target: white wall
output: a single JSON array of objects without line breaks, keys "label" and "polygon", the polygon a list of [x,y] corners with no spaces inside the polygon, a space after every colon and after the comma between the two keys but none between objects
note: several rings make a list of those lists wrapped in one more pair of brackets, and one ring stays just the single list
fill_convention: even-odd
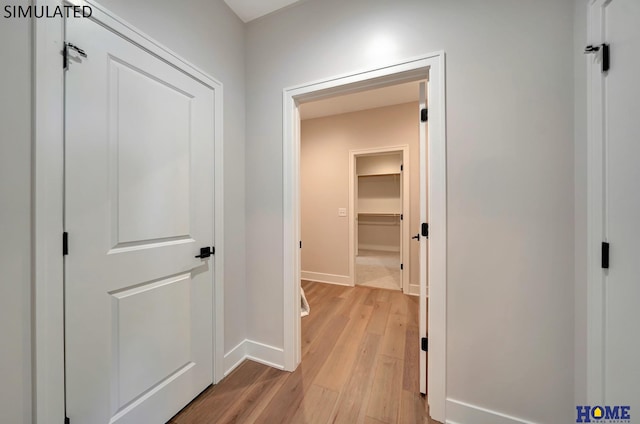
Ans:
[{"label": "white wall", "polygon": [[282,240],[283,210],[282,175],[282,88],[385,64],[442,49],[447,53],[448,256],[447,397],[480,407],[541,423],[571,422],[574,410],[574,283],[573,16],[573,0],[542,0],[537,2],[408,0],[326,0],[308,1],[248,24],[247,38],[247,117],[247,233],[252,235],[247,244],[248,331],[250,339],[282,348],[283,299]]},{"label": "white wall", "polygon": [[[30,248],[31,174],[31,104],[30,100],[31,66],[31,29],[28,21],[0,18],[0,61],[0,113],[2,137],[0,141],[0,254],[2,277],[0,286],[0,423],[31,423],[31,252]],[[103,0],[102,4],[223,83],[224,87],[225,189],[225,346],[227,351],[246,338],[245,237],[245,206],[244,131],[245,125],[244,26],[222,0],[149,1]],[[23,0],[11,4],[28,4]]]},{"label": "white wall", "polygon": [[6,19],[0,18],[0,93],[0,280],[0,422],[20,424],[31,423],[31,237],[31,170],[29,165],[31,160],[31,27],[29,20]]},{"label": "white wall", "polygon": [[244,211],[245,207],[244,132],[245,128],[244,35],[244,25],[222,0],[197,0],[183,1],[161,0],[151,1],[101,0],[102,4],[218,80],[223,84],[224,100],[224,136],[225,186],[224,190],[225,272],[225,354],[246,337],[245,256],[245,224]]}]

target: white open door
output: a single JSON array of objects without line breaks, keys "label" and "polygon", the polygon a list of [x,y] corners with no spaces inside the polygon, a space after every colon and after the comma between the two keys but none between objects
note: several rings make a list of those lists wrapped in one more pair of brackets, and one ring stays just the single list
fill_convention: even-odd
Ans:
[{"label": "white open door", "polygon": [[[427,142],[427,122],[423,118],[422,111],[427,109],[426,99],[427,91],[426,83],[422,81],[419,85],[419,109],[420,117],[419,140],[420,170],[420,218],[421,228],[417,229],[420,234],[419,271],[420,298],[419,301],[419,329],[420,345],[422,340],[428,338],[428,319],[427,315],[428,295],[428,238],[423,231],[422,223],[428,223],[428,165]],[[428,353],[421,350],[420,359],[420,390],[422,394],[427,394],[427,371]]]},{"label": "white open door", "polygon": [[[620,418],[622,423],[640,419],[640,391],[637,386],[640,379],[640,336],[635,326],[640,322],[640,247],[640,227],[637,222],[640,215],[640,198],[637,187],[640,177],[638,162],[640,155],[640,85],[637,80],[640,67],[640,3],[636,0],[595,0],[590,7],[590,40],[594,54],[590,56],[590,161],[589,165],[590,187],[590,277],[590,379],[589,383],[590,401],[594,405],[618,407],[619,416],[603,418]],[[610,49],[610,66],[607,71],[606,56],[606,48]],[[606,260],[606,248],[609,247],[610,259]]]},{"label": "white open door", "polygon": [[86,58],[75,48],[68,48],[69,66],[65,76],[65,228],[68,233],[69,254],[65,257],[66,412],[72,423],[164,423],[213,382],[213,257],[196,258],[202,247],[212,247],[214,214],[214,90],[124,38],[87,18],[67,20],[66,40],[84,50]]}]

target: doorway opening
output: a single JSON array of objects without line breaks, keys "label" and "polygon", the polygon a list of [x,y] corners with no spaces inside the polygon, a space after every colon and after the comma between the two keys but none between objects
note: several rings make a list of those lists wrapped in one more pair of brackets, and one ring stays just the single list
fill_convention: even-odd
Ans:
[{"label": "doorway opening", "polygon": [[[302,343],[300,313],[301,249],[303,245],[301,230],[300,140],[301,136],[300,105],[315,100],[326,99],[341,94],[353,93],[415,81],[429,79],[428,92],[431,104],[429,112],[429,125],[420,125],[420,204],[420,227],[411,230],[426,235],[427,213],[430,219],[429,243],[430,251],[427,267],[427,238],[419,238],[419,331],[415,340],[417,346],[427,334],[427,271],[430,280],[429,297],[430,348],[429,357],[429,395],[428,400],[431,418],[444,421],[445,395],[446,295],[446,162],[444,104],[444,53],[436,54],[386,67],[303,85],[284,90],[283,114],[284,118],[283,159],[284,205],[284,250],[283,254],[284,288],[284,364],[286,370],[294,371],[302,358]],[[425,352],[420,354],[420,391],[426,393],[427,380],[426,376],[427,358]],[[427,181],[429,186],[430,198],[427,211]],[[430,141],[428,153],[426,141],[428,132]],[[354,255],[356,249],[349,249]]]},{"label": "doorway opening", "polygon": [[401,272],[404,268],[402,249],[402,230],[403,210],[402,206],[403,164],[402,156],[398,151],[385,154],[356,156],[355,192],[356,216],[356,243],[355,284],[371,287],[398,290],[402,289]]},{"label": "doorway opening", "polygon": [[[355,258],[354,271],[354,284],[359,285],[408,292],[410,272],[413,266],[417,266],[418,262],[411,261],[408,246],[409,225],[405,225],[405,220],[410,223],[412,216],[410,209],[409,145],[403,145],[398,151],[394,147],[359,150],[351,150],[350,155],[351,175],[350,206],[352,210],[350,216],[354,221],[353,249]],[[407,134],[413,136],[416,146],[418,142],[417,126],[411,124],[417,109],[417,87],[415,104],[407,104],[408,127],[416,129],[415,134]],[[402,126],[396,121],[391,124],[396,128]],[[419,199],[414,199],[415,205]]]},{"label": "doorway opening", "polygon": [[[426,414],[419,386],[419,347],[417,343],[419,308],[419,297],[403,294],[402,277],[408,277],[412,265],[403,246],[410,233],[402,234],[404,220],[411,222],[409,191],[403,194],[403,185],[409,186],[411,172],[419,173],[419,167],[410,167],[410,152],[417,156],[419,141],[419,82],[412,83],[301,104],[300,170],[302,287],[312,310],[301,321],[302,347],[301,368],[308,371],[305,376],[305,384],[321,386],[339,395],[328,421],[354,422],[363,415],[375,420],[394,422],[396,417],[406,417],[412,404],[422,413],[415,419],[420,422]],[[363,110],[347,111],[342,107],[337,114],[308,119],[308,107],[317,108],[322,104],[339,100],[342,105],[355,103],[358,97],[374,96],[379,100],[395,91],[401,91],[408,90],[408,97],[397,100],[399,104],[379,105],[371,110],[369,100],[362,103]],[[340,279],[351,283],[342,287]],[[345,400],[354,397],[354,405]],[[417,208],[420,199],[414,199]]]}]

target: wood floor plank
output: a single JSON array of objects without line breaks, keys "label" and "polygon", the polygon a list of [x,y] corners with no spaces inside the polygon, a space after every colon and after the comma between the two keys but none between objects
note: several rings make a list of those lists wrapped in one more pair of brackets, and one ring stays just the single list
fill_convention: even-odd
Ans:
[{"label": "wood floor plank", "polygon": [[260,415],[255,419],[255,423],[262,423],[266,424],[277,423],[284,423],[291,422],[293,416],[303,400],[305,392],[304,381],[301,368],[299,366],[298,369],[286,377],[282,385]]},{"label": "wood floor plank", "polygon": [[181,414],[173,419],[178,424],[197,422],[202,422],[205,417],[217,422],[234,400],[243,396],[246,391],[251,389],[252,385],[258,380],[267,372],[269,368],[251,361],[247,361],[237,368],[234,371],[227,379],[224,390],[221,390],[219,385],[209,388],[204,392],[190,404],[190,408],[185,410]]},{"label": "wood floor plank", "polygon": [[409,311],[408,300],[409,296],[405,295],[400,291],[392,291],[390,294],[390,298],[391,308],[390,313],[394,314],[398,314],[402,315],[406,317]]},{"label": "wood floor plank", "polygon": [[323,332],[323,336],[313,343],[298,368],[288,376],[265,410],[255,421],[261,423],[285,423],[290,422],[293,415],[302,402],[305,391],[311,384],[326,361],[348,322],[348,318],[341,313],[333,317]]},{"label": "wood floor plank", "polygon": [[345,383],[356,359],[360,342],[365,334],[365,330],[369,322],[373,308],[372,306],[361,304],[355,307],[355,313],[350,319],[341,336],[335,345],[330,357],[325,363],[320,372],[316,378],[315,383],[323,387],[336,391],[340,391]]},{"label": "wood floor plank", "polygon": [[389,313],[388,317],[387,324],[383,337],[381,354],[397,358],[403,360],[405,355],[404,351],[405,347],[406,331],[406,319],[401,315]]},{"label": "wood floor plank", "polygon": [[393,291],[384,289],[378,289],[380,290],[376,290],[376,299],[377,301],[386,302],[390,302],[390,296]]},{"label": "wood floor plank", "polygon": [[386,424],[382,421],[380,421],[370,417],[365,417],[364,422],[364,424]]},{"label": "wood floor plank", "polygon": [[343,315],[335,315],[324,329],[321,334],[311,345],[298,369],[300,370],[308,386],[314,380],[330,356],[338,340],[343,333],[348,323],[348,318]]},{"label": "wood floor plank", "polygon": [[428,424],[430,423],[425,406],[425,399],[419,393],[402,390],[402,394],[398,423],[405,423]]},{"label": "wood floor plank", "polygon": [[335,315],[336,311],[341,310],[345,300],[344,298],[334,297],[329,297],[321,303],[317,303],[313,308],[313,313],[302,319],[302,330],[301,347],[303,358],[306,353],[314,341],[321,333],[328,323],[327,316],[331,316]]},{"label": "wood floor plank", "polygon": [[419,330],[417,326],[413,325],[408,325],[406,329],[406,334],[404,351],[403,390],[416,393],[419,393],[420,389],[419,370],[419,356],[421,352],[419,341]]},{"label": "wood floor plank", "polygon": [[325,288],[323,285],[315,284],[312,282],[306,280],[302,280],[304,281],[301,281],[301,286],[304,290],[307,295],[309,295],[313,296],[317,291],[324,290]]},{"label": "wood floor plank", "polygon": [[328,422],[337,400],[338,396],[338,392],[333,391],[317,385],[312,385],[304,395],[303,399],[296,412],[292,418],[291,423],[320,424],[324,424]]},{"label": "wood floor plank", "polygon": [[349,317],[353,316],[356,310],[357,305],[363,304],[364,300],[363,292],[358,288],[352,288],[347,288],[349,295],[344,297],[345,301],[341,307],[340,313],[345,316]]},{"label": "wood floor plank", "polygon": [[261,394],[259,398],[255,401],[255,405],[250,410],[238,417],[237,423],[252,423],[256,422],[259,416],[263,414],[268,407],[272,400],[279,391],[288,377],[290,376],[290,373],[284,371],[273,369],[274,376],[273,383],[266,387]]},{"label": "wood floor plank", "polygon": [[407,324],[412,325],[419,326],[419,296],[406,296],[408,312],[406,316],[407,316]]},{"label": "wood floor plank", "polygon": [[379,354],[366,415],[382,422],[390,424],[398,422],[398,418],[400,403],[400,396],[402,389],[402,376],[403,360]]},{"label": "wood floor plank", "polygon": [[357,357],[358,358],[353,370],[345,386],[341,392],[338,402],[330,421],[332,423],[339,423],[350,424],[358,422],[358,418],[364,418],[374,375],[372,371],[375,367],[378,352],[380,344],[381,336],[373,333],[366,333],[360,346]]},{"label": "wood floor plank", "polygon": [[373,304],[373,310],[371,319],[367,328],[367,332],[381,335],[385,333],[389,313],[391,305],[389,302],[375,301]]},{"label": "wood floor plank", "polygon": [[377,290],[368,290],[363,301],[363,304],[370,305],[374,305],[374,304],[377,300]]},{"label": "wood floor plank", "polygon": [[269,368],[258,381],[254,382],[249,390],[232,402],[221,417],[219,422],[224,423],[244,423],[253,421],[252,415],[258,416],[268,404],[265,394],[272,390],[274,394],[282,384],[288,373],[273,368]]},{"label": "wood floor plank", "polygon": [[[343,289],[341,292],[340,297],[344,297],[347,298],[352,296],[356,293],[355,288],[356,287],[351,287],[343,286],[342,285]],[[338,287],[340,286],[336,286],[334,287]]]}]

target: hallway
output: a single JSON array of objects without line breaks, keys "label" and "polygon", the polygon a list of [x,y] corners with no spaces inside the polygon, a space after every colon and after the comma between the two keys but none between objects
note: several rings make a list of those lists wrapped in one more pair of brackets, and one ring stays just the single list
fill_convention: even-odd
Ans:
[{"label": "hallway", "polygon": [[311,307],[311,315],[302,319],[302,362],[294,374],[281,371],[247,360],[216,386],[209,388],[172,420],[169,424],[221,423],[436,423],[427,418],[425,410],[425,398],[419,394],[418,365],[418,298],[404,295],[400,292],[358,286],[353,288],[304,281],[303,286]]}]

